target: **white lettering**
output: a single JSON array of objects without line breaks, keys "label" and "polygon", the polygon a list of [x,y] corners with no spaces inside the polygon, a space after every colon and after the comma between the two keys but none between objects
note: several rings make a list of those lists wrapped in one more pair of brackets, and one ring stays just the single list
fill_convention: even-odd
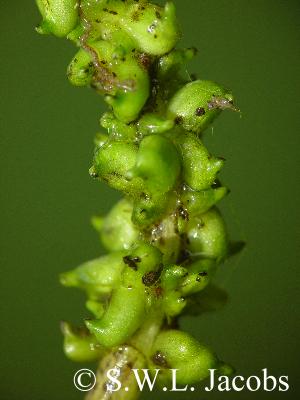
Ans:
[{"label": "white lettering", "polygon": [[143,382],[141,382],[138,371],[140,371],[136,369],[132,369],[133,372],[135,376],[137,384],[138,384],[140,391],[143,391],[146,381],[150,391],[152,391],[154,387],[157,377],[158,374],[160,370],[159,369],[155,369],[155,375],[153,380],[151,383],[151,380],[149,376],[148,369],[142,369],[144,376]]}]

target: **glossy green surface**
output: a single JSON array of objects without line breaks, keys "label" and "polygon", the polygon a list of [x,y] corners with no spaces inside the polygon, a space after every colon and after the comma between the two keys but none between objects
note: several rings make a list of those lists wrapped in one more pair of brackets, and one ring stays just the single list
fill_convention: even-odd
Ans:
[{"label": "glossy green surface", "polygon": [[199,342],[186,333],[174,330],[164,331],[158,335],[153,346],[152,360],[156,361],[158,353],[160,358],[163,358],[165,364],[168,364],[162,370],[162,380],[169,383],[172,381],[172,376],[169,370],[170,368],[178,370],[177,377],[178,384],[182,385],[195,383],[208,377],[208,369],[213,368],[218,369],[219,364],[215,355],[206,346],[202,346]]}]

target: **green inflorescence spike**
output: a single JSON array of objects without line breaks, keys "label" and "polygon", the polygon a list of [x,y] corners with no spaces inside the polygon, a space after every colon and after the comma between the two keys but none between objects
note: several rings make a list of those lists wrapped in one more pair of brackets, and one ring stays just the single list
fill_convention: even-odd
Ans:
[{"label": "green inflorescence spike", "polygon": [[[101,360],[110,366],[124,354],[123,366],[130,360],[131,364],[164,369],[160,382],[169,382],[171,378],[169,368],[178,369],[178,384],[196,383],[206,378],[210,367],[230,374],[231,368],[222,363],[210,349],[186,333],[171,328],[178,325],[179,316],[216,310],[226,302],[228,295],[211,284],[219,263],[243,248],[241,242],[230,243],[224,222],[216,205],[229,191],[218,182],[218,174],[224,164],[224,158],[212,156],[204,145],[202,139],[203,132],[224,109],[236,110],[231,92],[214,82],[201,80],[188,81],[182,72],[187,62],[197,54],[195,48],[177,49],[176,45],[181,36],[173,3],[168,1],[163,8],[146,0],[36,0],[43,19],[36,31],[40,33],[65,37],[74,42],[78,49],[67,70],[68,79],[74,86],[88,86],[104,97],[109,109],[100,119],[100,129],[95,138],[95,148],[90,174],[95,179],[103,181],[113,188],[123,192],[124,198],[117,203],[106,216],[93,217],[92,222],[108,254],[83,264],[72,270],[61,274],[60,280],[63,286],[81,288],[87,296],[86,307],[93,319],[86,319],[84,328],[77,330],[67,323],[62,324],[65,354],[73,361],[101,361],[98,374],[106,372]],[[98,386],[88,400],[105,398],[105,388]],[[123,394],[123,398],[136,399],[137,390],[131,390],[132,395]]]}]

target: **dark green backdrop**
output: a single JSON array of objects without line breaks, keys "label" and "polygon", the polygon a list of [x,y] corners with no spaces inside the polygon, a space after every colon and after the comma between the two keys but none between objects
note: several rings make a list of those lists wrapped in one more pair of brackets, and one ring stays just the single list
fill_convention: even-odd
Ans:
[{"label": "dark green backdrop", "polygon": [[[224,266],[217,278],[230,294],[230,304],[218,313],[183,321],[183,327],[214,348],[222,358],[232,363],[242,375],[258,374],[266,366],[273,375],[289,375],[292,388],[288,393],[190,393],[173,396],[161,394],[160,399],[295,399],[299,360],[298,315],[299,214],[298,210],[299,196],[297,154],[299,149],[300,67],[299,59],[300,31],[300,2],[291,0],[175,0],[184,33],[183,44],[198,46],[199,55],[189,68],[201,77],[215,80],[233,89],[242,112],[241,116],[226,111],[206,134],[206,141],[212,153],[226,157],[227,163],[221,179],[233,190],[222,206],[232,237],[245,239],[249,245],[243,254]],[[89,224],[91,214],[106,212],[117,198],[118,194],[91,180],[88,175],[93,146],[92,142],[103,107],[102,99],[89,90],[72,88],[65,76],[66,67],[75,50],[69,42],[36,34],[33,29],[40,19],[33,1],[1,1],[0,9],[1,79],[0,113],[1,117],[1,313],[1,371],[0,400],[46,400],[79,399],[83,396],[73,388],[72,376],[79,367],[64,358],[58,320],[67,319],[79,322],[87,314],[83,306],[83,294],[59,287],[57,277],[59,273],[95,256],[101,252],[96,236]]]}]

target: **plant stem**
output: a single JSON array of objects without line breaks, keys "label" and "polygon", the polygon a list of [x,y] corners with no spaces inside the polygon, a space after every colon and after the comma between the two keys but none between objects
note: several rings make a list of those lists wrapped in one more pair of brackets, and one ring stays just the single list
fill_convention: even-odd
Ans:
[{"label": "plant stem", "polygon": [[[121,400],[125,398],[128,400],[134,400],[138,398],[139,393],[136,381],[132,373],[131,369],[140,369],[145,367],[145,359],[143,355],[132,346],[123,346],[108,354],[100,361],[96,376],[97,382],[93,390],[88,393],[85,400]],[[122,386],[120,390],[113,391],[116,389],[115,384],[108,375],[110,369],[110,375],[119,381]],[[125,387],[129,389],[127,393]]]}]

